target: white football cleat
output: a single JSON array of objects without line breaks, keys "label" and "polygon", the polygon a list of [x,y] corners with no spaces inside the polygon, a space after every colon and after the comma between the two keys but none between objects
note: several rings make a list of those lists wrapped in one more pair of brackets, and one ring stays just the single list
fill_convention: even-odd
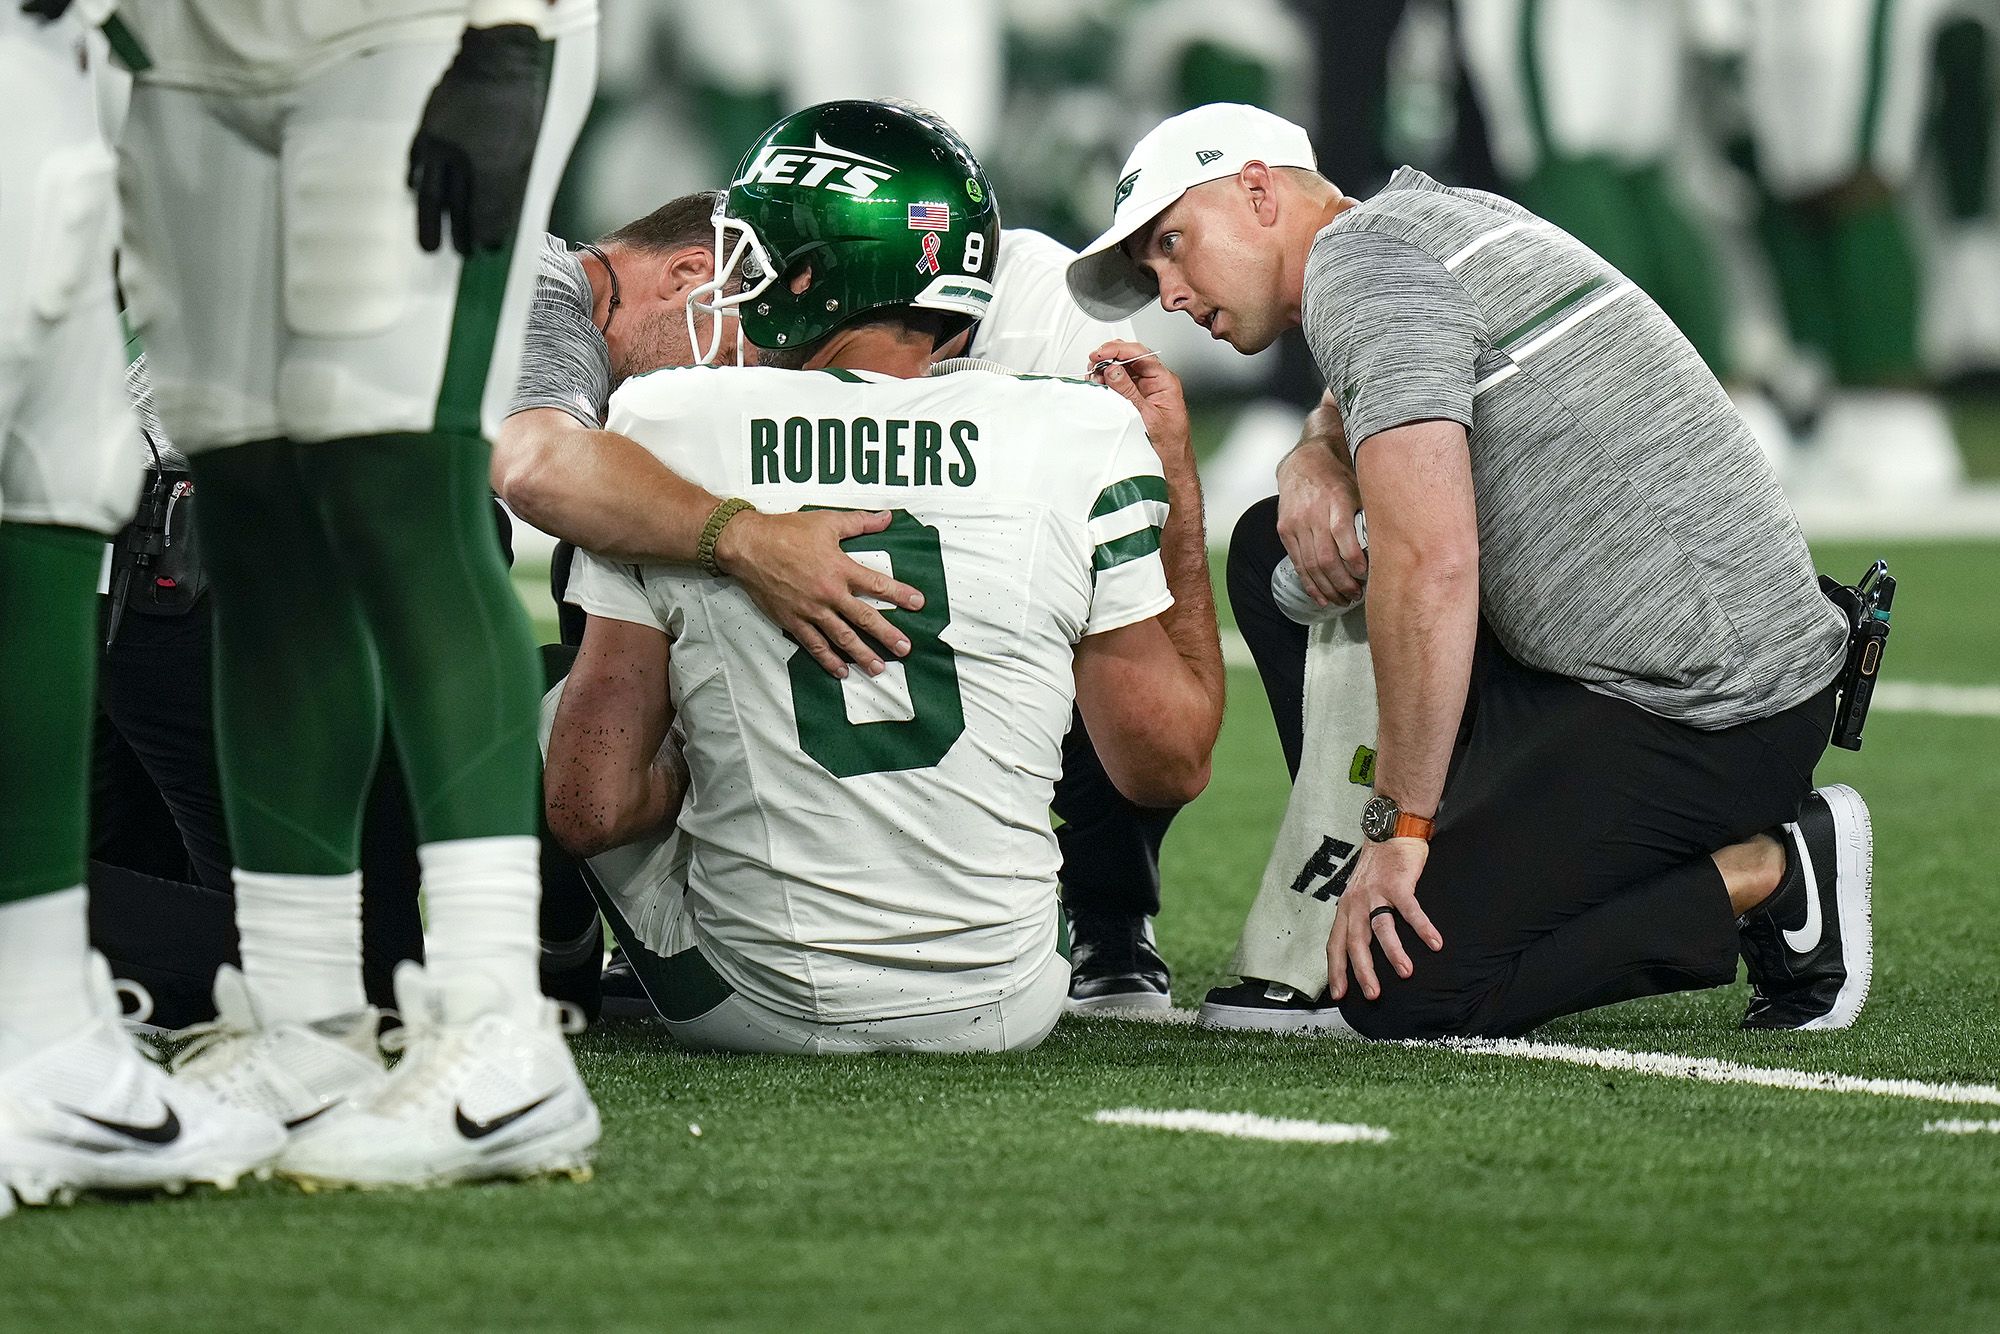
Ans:
[{"label": "white football cleat", "polygon": [[28,1205],[64,1201],[85,1190],[134,1191],[161,1189],[176,1193],[195,1182],[230,1189],[242,1175],[264,1168],[285,1144],[285,1130],[270,1117],[224,1104],[204,1089],[181,1084],[143,1054],[123,1026],[118,996],[102,956],[93,955],[91,965],[102,1000],[99,1015],[68,1037],[40,1047],[0,1070],[0,1196],[15,1195]]},{"label": "white football cleat", "polygon": [[278,1168],[303,1186],[421,1187],[487,1179],[563,1175],[586,1180],[600,1131],[599,1115],[570,1057],[557,1004],[538,1001],[536,1021],[524,1022],[501,1009],[499,984],[477,977],[453,993],[411,961],[396,970],[396,995],[404,1028],[399,1036],[405,1054],[373,1101],[329,1117],[294,1139]]},{"label": "white football cleat", "polygon": [[238,969],[225,964],[218,970],[214,991],[218,1018],[173,1034],[182,1044],[171,1060],[178,1081],[204,1089],[226,1103],[264,1115],[293,1133],[339,1107],[365,1102],[380,1092],[388,1078],[377,1040],[379,1013],[372,1007],[337,1018],[310,1023],[261,1021],[246,980]]}]

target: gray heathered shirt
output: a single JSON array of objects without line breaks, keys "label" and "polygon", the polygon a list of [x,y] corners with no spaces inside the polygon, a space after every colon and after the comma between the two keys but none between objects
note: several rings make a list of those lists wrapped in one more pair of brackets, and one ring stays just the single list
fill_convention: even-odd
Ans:
[{"label": "gray heathered shirt", "polygon": [[1798,523],[1760,449],[1705,364],[1654,302],[1575,238],[1496,195],[1446,187],[1406,166],[1376,196],[1338,216],[1318,237],[1306,267],[1303,319],[1306,336],[1358,449],[1374,434],[1421,419],[1452,419],[1467,427],[1478,520],[1482,614],[1503,646],[1519,660],[1682,723],[1712,730],[1769,716],[1809,698],[1835,677],[1844,656],[1845,620],[1822,595]]},{"label": "gray heathered shirt", "polygon": [[579,259],[564,241],[552,235],[545,238],[514,397],[508,415],[529,409],[551,407],[566,411],[588,429],[602,428],[611,387],[609,352],[603,335],[593,322],[594,298]]}]

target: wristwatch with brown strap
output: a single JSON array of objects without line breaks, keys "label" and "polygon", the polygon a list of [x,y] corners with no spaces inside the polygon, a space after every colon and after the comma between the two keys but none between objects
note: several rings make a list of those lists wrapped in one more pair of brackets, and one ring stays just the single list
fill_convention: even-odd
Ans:
[{"label": "wristwatch with brown strap", "polygon": [[1384,842],[1396,838],[1414,838],[1429,841],[1435,828],[1435,820],[1402,811],[1394,799],[1378,793],[1368,801],[1363,809],[1361,820],[1362,831],[1370,842]]}]

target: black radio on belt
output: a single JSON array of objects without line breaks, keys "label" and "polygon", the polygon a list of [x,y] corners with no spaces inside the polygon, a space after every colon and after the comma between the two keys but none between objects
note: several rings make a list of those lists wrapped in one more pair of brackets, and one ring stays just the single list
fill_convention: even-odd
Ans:
[{"label": "black radio on belt", "polygon": [[207,581],[193,527],[194,484],[188,471],[169,466],[149,431],[144,433],[152,458],[135,519],[119,535],[114,542],[106,636],[106,646],[114,642],[127,610],[154,616],[180,616],[190,611],[205,592]]},{"label": "black radio on belt", "polygon": [[1825,575],[1819,576],[1823,592],[1847,615],[1850,631],[1845,662],[1837,681],[1836,711],[1831,743],[1857,752],[1862,746],[1862,734],[1890,630],[1891,608],[1897,584],[1885,561],[1877,558],[1854,587],[1845,586]]}]

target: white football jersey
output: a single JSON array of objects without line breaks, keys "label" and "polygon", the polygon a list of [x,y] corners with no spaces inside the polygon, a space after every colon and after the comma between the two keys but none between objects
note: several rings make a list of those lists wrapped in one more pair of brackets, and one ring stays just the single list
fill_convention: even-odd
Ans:
[{"label": "white football jersey", "polygon": [[613,396],[607,427],[640,441],[684,478],[774,512],[817,506],[893,512],[888,530],[847,542],[849,552],[925,592],[922,611],[889,613],[913,648],[880,677],[831,678],[761,614],[735,582],[672,566],[626,566],[581,554],[568,597],[591,614],[657,627],[670,636],[671,693],[692,779],[681,819],[688,908],[703,952],[734,987],[766,1006],[828,1022],[946,1011],[1001,1000],[1045,963],[1058,944],[1058,854],[1048,810],[1074,705],[1073,648],[1078,639],[1154,617],[1171,605],[1158,545],[1167,510],[1164,477],[1135,410],[1114,392],[1088,383],[973,371],[915,380],[846,371],[689,368],[634,376]]},{"label": "white football jersey", "polygon": [[[140,0],[122,6],[120,16],[138,39],[151,65],[141,77],[152,83],[232,94],[269,93],[292,86],[335,61],[379,45],[427,41],[456,42],[468,19],[469,0]],[[594,22],[597,0],[553,0],[536,24],[547,39]]]},{"label": "white football jersey", "polygon": [[1078,377],[1086,374],[1091,353],[1110,339],[1132,340],[1130,321],[1102,322],[1085,313],[1068,290],[1065,272],[1078,253],[1053,238],[1029,229],[1002,230],[995,271],[993,300],[968,349],[968,356],[998,363],[1019,373]]}]

